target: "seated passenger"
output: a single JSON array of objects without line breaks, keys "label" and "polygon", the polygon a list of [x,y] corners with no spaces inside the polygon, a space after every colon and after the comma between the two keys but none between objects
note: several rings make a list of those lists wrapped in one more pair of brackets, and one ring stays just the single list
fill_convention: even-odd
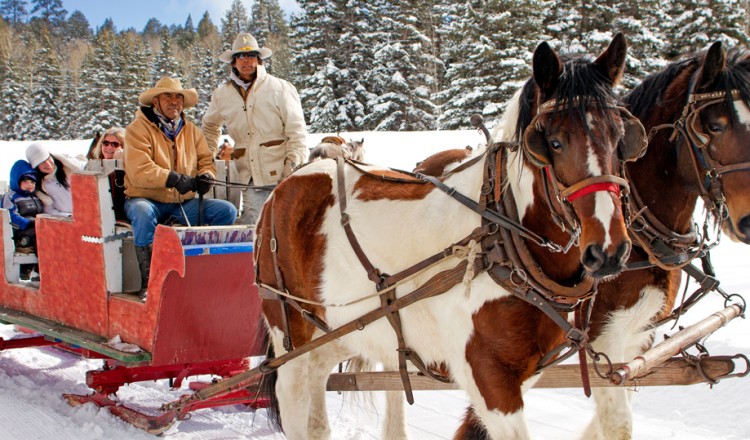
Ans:
[{"label": "seated passenger", "polygon": [[44,213],[61,216],[72,216],[72,195],[70,189],[70,176],[76,171],[82,170],[84,162],[61,154],[50,154],[46,147],[39,143],[31,143],[26,150],[26,157],[31,167],[36,170],[38,179],[38,196],[45,203]]},{"label": "seated passenger", "polygon": [[[36,184],[37,178],[36,173],[26,160],[17,160],[12,167],[10,175],[10,190],[2,198],[2,207],[10,212],[10,219],[13,229],[13,238],[16,248],[16,252],[31,254],[36,252],[35,217],[45,209],[43,203],[36,193]],[[22,264],[20,276],[23,279],[28,279],[35,268],[35,264]]]},{"label": "seated passenger", "polygon": [[[126,133],[124,128],[120,127],[112,127],[105,131],[98,141],[92,147],[87,157],[93,160],[112,159],[122,159]],[[125,174],[124,170],[119,169],[109,175],[109,183],[115,216],[115,220],[126,222],[128,221],[124,208],[125,197],[124,186],[124,178]]]},{"label": "seated passenger", "polygon": [[[142,106],[136,113],[135,119],[127,128],[127,144],[124,150],[125,180],[125,209],[132,226],[137,258],[141,273],[141,288],[139,295],[142,299],[146,299],[154,236],[157,225],[174,219],[184,224],[197,225],[201,204],[196,197],[196,192],[202,195],[208,192],[216,175],[214,159],[202,132],[195,124],[184,118],[183,107],[193,107],[197,103],[198,95],[195,89],[184,89],[179,79],[166,77],[159,80],[154,87],[142,93],[138,98]],[[226,200],[208,199],[203,201],[201,215],[204,223],[208,225],[232,225],[236,219],[237,209]]]}]

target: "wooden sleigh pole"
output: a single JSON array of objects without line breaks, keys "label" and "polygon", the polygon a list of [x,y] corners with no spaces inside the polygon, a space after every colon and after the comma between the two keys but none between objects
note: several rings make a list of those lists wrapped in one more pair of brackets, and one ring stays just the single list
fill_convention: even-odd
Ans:
[{"label": "wooden sleigh pole", "polygon": [[743,311],[739,305],[733,304],[688,327],[681,330],[667,339],[653,347],[627,364],[615,370],[610,379],[612,383],[618,385],[626,383],[630,379],[647,375],[652,369],[661,364],[673,356],[681,353],[684,349],[697,343],[702,339],[724,326],[733,319],[741,315]]}]

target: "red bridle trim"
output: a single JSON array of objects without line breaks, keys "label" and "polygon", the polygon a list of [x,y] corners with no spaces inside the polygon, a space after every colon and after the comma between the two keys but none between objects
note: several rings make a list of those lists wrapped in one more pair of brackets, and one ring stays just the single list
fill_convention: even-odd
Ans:
[{"label": "red bridle trim", "polygon": [[597,183],[594,183],[578,190],[571,194],[567,199],[571,203],[577,199],[590,194],[601,191],[608,191],[615,194],[618,198],[620,195],[620,186],[617,184],[609,182],[601,182]]}]

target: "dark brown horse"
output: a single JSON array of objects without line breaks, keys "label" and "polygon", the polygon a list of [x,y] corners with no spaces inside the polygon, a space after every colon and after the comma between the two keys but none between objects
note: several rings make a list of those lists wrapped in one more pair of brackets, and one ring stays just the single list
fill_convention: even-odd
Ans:
[{"label": "dark brown horse", "polygon": [[[627,44],[620,34],[598,58],[586,57],[564,61],[544,42],[534,51],[533,76],[516,96],[504,122],[508,140],[526,139],[521,148],[505,151],[492,148],[440,179],[429,182],[387,169],[330,161],[315,161],[280,183],[263,209],[256,242],[258,282],[263,298],[263,310],[277,355],[311,343],[316,348],[282,365],[271,378],[284,431],[288,439],[328,439],[330,435],[325,403],[325,384],[333,365],[354,356],[396,371],[408,353],[411,362],[445,363],[456,383],[468,393],[476,415],[493,439],[522,439],[530,436],[523,415],[522,389],[535,379],[537,365],[565,336],[561,326],[567,323],[555,310],[547,315],[519,292],[535,274],[525,274],[519,266],[501,266],[497,237],[528,243],[528,253],[535,257],[534,268],[568,290],[619,274],[631,250],[618,193],[626,182],[618,177],[621,160],[632,160],[643,152],[645,134],[640,123],[618,106],[612,90],[623,71]],[[387,392],[388,413],[382,438],[406,439],[402,393]],[[429,297],[394,311],[389,308],[387,318],[364,322],[364,318],[409,298],[416,292]],[[522,227],[513,226],[513,237],[499,214],[501,205],[517,208]],[[547,189],[567,200],[553,219]],[[315,345],[328,331],[357,329],[324,345]],[[558,252],[567,243],[576,244],[566,253]],[[508,270],[509,278],[496,278]],[[442,284],[449,275],[454,282]]]},{"label": "dark brown horse", "polygon": [[[648,208],[645,217],[668,232],[657,236],[677,253],[689,246],[696,246],[701,232],[692,229],[697,199],[701,197],[707,210],[723,223],[724,232],[734,240],[750,244],[750,87],[750,52],[735,49],[726,54],[718,41],[705,53],[687,57],[648,77],[624,99],[628,107],[653,134],[645,157],[627,166],[632,188],[631,199]],[[591,334],[595,350],[605,352],[613,362],[630,361],[653,342],[653,323],[671,313],[680,286],[681,272],[677,267],[672,270],[655,268],[625,272],[613,282],[600,284],[593,312]],[[632,437],[631,392],[620,388],[601,388],[594,391],[597,404],[595,417],[584,435],[585,439],[628,439]],[[642,247],[635,246],[631,261],[643,261],[649,257]]]},{"label": "dark brown horse", "polygon": [[[700,232],[693,231],[693,216],[699,196],[716,221],[723,222],[725,233],[734,240],[750,244],[750,161],[750,53],[735,48],[726,55],[720,43],[714,43],[706,53],[689,56],[648,77],[624,99],[628,107],[653,134],[644,158],[626,165],[635,212],[646,206],[641,219],[634,221],[635,229],[656,231],[651,236],[678,255],[700,247]],[[601,283],[592,313],[590,334],[594,350],[607,354],[612,362],[630,361],[650,346],[654,338],[653,324],[671,313],[680,284],[681,270],[661,263],[659,267],[625,272],[613,280]],[[631,391],[621,388],[595,388],[596,413],[582,438],[619,440],[632,438]],[[486,432],[470,411],[456,439],[486,439]],[[647,247],[635,246],[630,261],[636,263],[669,255]]]}]

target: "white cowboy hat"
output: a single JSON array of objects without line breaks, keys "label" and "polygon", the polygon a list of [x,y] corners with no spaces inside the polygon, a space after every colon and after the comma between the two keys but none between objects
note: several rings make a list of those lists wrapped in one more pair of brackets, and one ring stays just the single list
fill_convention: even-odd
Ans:
[{"label": "white cowboy hat", "polygon": [[234,54],[245,52],[258,52],[261,59],[265,59],[271,57],[272,53],[272,50],[267,48],[260,48],[255,38],[250,33],[240,33],[236,38],[231,48],[221,54],[218,59],[225,63],[232,63]]},{"label": "white cowboy hat", "polygon": [[178,78],[162,77],[164,78],[159,79],[154,87],[142,93],[139,97],[140,103],[146,106],[150,106],[153,105],[153,99],[158,95],[164,93],[178,93],[182,95],[184,99],[183,107],[186,108],[194,107],[197,103],[198,99],[198,94],[195,88],[187,89],[183,89],[181,82]]}]

